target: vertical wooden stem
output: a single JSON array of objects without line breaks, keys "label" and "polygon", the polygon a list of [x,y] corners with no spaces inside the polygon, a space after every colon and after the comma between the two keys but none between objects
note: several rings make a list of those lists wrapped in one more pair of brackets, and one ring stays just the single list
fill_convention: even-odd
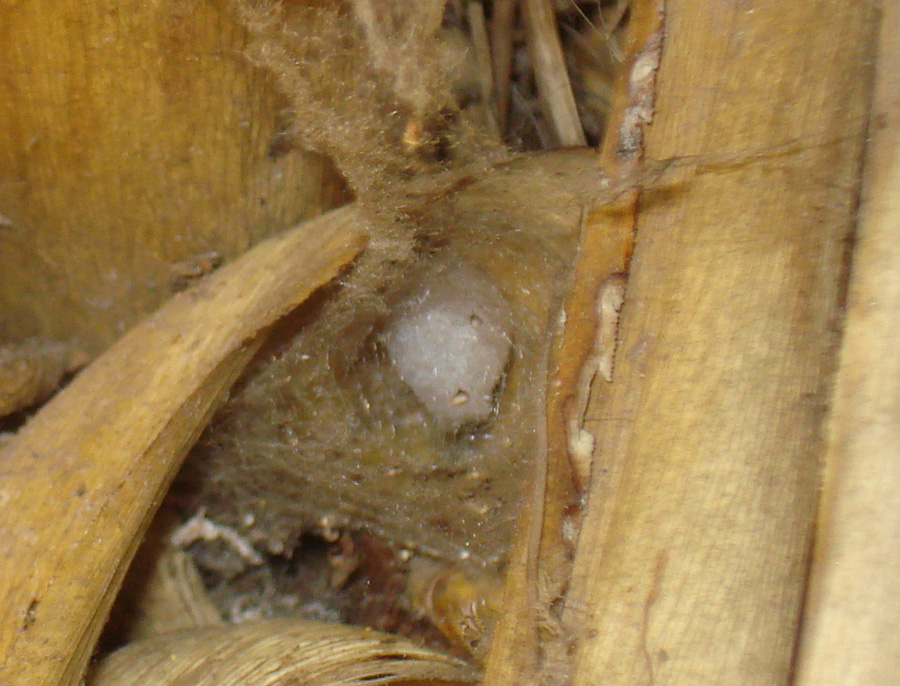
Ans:
[{"label": "vertical wooden stem", "polygon": [[832,415],[819,526],[799,658],[796,686],[856,686],[900,683],[900,392],[900,184],[900,1],[884,2],[877,75],[858,232],[855,246],[846,325]]},{"label": "vertical wooden stem", "polygon": [[645,154],[648,160],[719,160],[676,187],[643,191],[612,385],[589,406],[586,425],[597,438],[588,506],[579,541],[567,609],[577,648],[575,685],[698,684],[769,686],[788,683],[803,597],[822,449],[823,411],[829,397],[847,239],[853,222],[869,95],[869,52],[876,19],[872,4],[819,0],[797,4],[695,2],[670,0],[654,118],[646,133]]}]

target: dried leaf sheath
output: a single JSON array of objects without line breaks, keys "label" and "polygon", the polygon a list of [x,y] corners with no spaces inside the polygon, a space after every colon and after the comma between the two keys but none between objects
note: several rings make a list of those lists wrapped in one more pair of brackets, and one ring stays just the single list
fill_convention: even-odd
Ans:
[{"label": "dried leaf sheath", "polygon": [[[492,686],[517,684],[524,674],[542,683],[565,683],[571,673],[570,651],[578,631],[573,622],[564,621],[560,611],[570,582],[572,547],[577,537],[584,486],[591,470],[590,456],[570,454],[572,428],[581,426],[579,395],[587,396],[588,390],[578,386],[590,382],[594,374],[584,373],[597,339],[598,305],[604,286],[627,272],[634,239],[634,214],[638,196],[640,146],[624,145],[624,139],[640,141],[640,129],[650,114],[635,120],[632,114],[638,106],[651,107],[655,70],[645,71],[641,103],[633,95],[631,72],[625,71],[618,86],[619,99],[611,119],[614,133],[606,141],[601,157],[610,176],[607,189],[584,206],[580,227],[580,245],[562,302],[560,322],[547,354],[548,376],[545,380],[546,400],[542,401],[541,452],[536,458],[535,488],[523,512],[506,582],[505,614],[501,617],[487,669],[486,683]],[[630,29],[630,65],[651,46],[658,61],[663,17],[659,2],[640,2]],[[593,351],[597,354],[610,357],[613,351]]]}]

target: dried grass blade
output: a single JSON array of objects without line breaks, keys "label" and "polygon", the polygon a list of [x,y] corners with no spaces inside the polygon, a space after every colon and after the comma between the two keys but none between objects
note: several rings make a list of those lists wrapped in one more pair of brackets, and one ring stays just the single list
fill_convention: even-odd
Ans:
[{"label": "dried grass blade", "polygon": [[513,49],[513,29],[517,0],[495,0],[493,7],[493,13],[490,30],[491,46],[491,52],[493,64],[493,79],[498,123],[501,133],[506,132],[510,102],[510,84]]},{"label": "dried grass blade", "polygon": [[523,0],[523,14],[527,31],[529,47],[532,57],[539,94],[561,145],[566,146],[584,146],[586,142],[565,62],[554,12],[550,0]]},{"label": "dried grass blade", "polygon": [[488,37],[483,5],[476,1],[469,1],[466,6],[468,23],[470,27],[472,41],[478,66],[478,73],[487,127],[491,136],[496,139],[500,139],[500,130],[497,123],[494,95],[494,82],[490,47]]}]

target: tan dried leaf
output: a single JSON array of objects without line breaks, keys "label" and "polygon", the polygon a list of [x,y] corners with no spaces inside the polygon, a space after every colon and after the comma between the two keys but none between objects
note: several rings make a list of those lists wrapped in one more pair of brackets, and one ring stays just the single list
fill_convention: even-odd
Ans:
[{"label": "tan dried leaf", "polygon": [[100,661],[88,676],[88,686],[163,686],[186,683],[198,686],[271,686],[277,684],[303,684],[307,686],[346,686],[387,684],[432,683],[455,684],[474,683],[478,673],[465,662],[413,644],[405,640],[363,628],[293,619],[278,619],[262,622],[178,632],[133,643]]}]

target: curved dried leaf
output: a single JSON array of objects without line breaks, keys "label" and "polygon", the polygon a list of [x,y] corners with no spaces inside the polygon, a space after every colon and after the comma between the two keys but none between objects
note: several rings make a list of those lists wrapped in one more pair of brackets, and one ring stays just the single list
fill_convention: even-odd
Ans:
[{"label": "curved dried leaf", "polygon": [[277,238],[262,243],[191,290],[179,294],[124,337],[86,369],[0,450],[0,617],[0,684],[75,684],[80,679],[112,601],[142,535],[185,454],[203,428],[221,398],[257,348],[256,334],[309,296],[312,291],[328,281],[362,249],[365,239],[353,205],[323,216]]},{"label": "curved dried leaf", "polygon": [[293,619],[276,619],[262,622],[178,632],[133,643],[100,661],[88,676],[87,686],[164,686],[187,683],[197,686],[271,686],[277,684],[302,684],[306,686],[348,686],[418,682],[473,683],[477,676],[475,670],[465,662],[413,644],[403,639],[363,628]]}]

